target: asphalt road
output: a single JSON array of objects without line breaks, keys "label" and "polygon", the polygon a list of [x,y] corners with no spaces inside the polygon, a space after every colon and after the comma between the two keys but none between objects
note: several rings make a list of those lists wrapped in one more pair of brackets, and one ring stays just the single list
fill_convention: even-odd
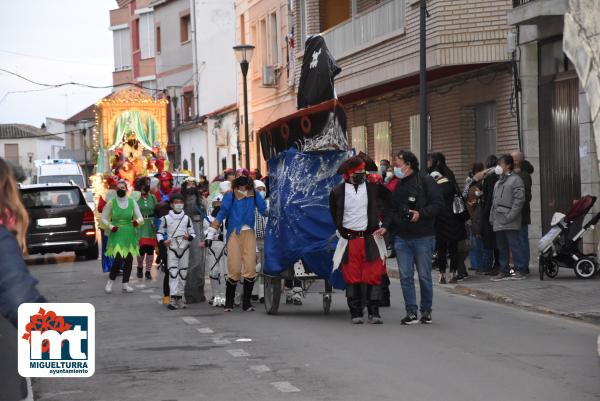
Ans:
[{"label": "asphalt road", "polygon": [[600,399],[600,360],[595,349],[600,326],[535,313],[435,290],[433,325],[400,326],[399,321],[404,315],[400,286],[396,279],[392,285],[392,308],[381,309],[385,324],[355,326],[350,324],[343,293],[335,293],[330,316],[322,315],[320,294],[308,294],[303,306],[282,305],[279,316],[268,316],[260,304],[256,312],[243,312],[238,309],[228,315],[206,304],[191,305],[187,310],[170,311],[160,304],[161,283],[152,282],[132,294],[104,294],[105,275],[100,272],[99,262],[74,261],[70,256],[30,258],[30,270],[40,281],[40,289],[52,302],[90,302],[96,307],[97,355],[95,376],[87,379],[36,379],[33,384],[36,400],[326,400],[418,400],[579,401]]}]

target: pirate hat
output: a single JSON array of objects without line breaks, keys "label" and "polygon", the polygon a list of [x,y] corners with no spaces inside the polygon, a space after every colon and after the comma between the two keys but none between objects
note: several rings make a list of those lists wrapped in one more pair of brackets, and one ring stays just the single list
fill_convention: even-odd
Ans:
[{"label": "pirate hat", "polygon": [[365,170],[368,171],[378,171],[378,169],[376,163],[365,153],[361,151],[358,155],[358,157],[362,159],[365,163]]},{"label": "pirate hat", "polygon": [[342,163],[339,167],[336,173],[344,175],[344,177],[348,178],[357,171],[365,169],[365,161],[359,156],[353,156]]}]

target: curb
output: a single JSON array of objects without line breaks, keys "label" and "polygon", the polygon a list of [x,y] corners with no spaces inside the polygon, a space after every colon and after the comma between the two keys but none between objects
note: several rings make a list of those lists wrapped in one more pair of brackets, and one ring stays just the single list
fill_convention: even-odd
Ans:
[{"label": "curb", "polygon": [[[491,292],[470,287],[463,284],[451,284],[441,285],[434,282],[433,285],[436,288],[441,289],[449,293],[466,296],[475,297],[475,298],[496,303],[512,305],[519,308],[539,313],[564,317],[583,321],[600,326],[600,317],[596,316],[592,316],[576,312],[570,312],[560,311],[546,307],[515,300],[512,298]],[[399,279],[399,274],[397,270],[387,268],[389,277]],[[600,357],[600,338],[599,336],[598,351]]]}]

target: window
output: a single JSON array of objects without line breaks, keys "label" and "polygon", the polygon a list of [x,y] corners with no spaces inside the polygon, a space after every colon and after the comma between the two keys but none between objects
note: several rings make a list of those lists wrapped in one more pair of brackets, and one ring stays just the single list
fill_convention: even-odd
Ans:
[{"label": "window", "polygon": [[480,104],[475,106],[475,118],[476,140],[476,160],[485,160],[490,155],[496,154],[496,103],[494,102]]},{"label": "window", "polygon": [[188,170],[189,166],[188,164],[188,160],[186,159],[184,159],[183,162],[183,168],[184,170]]},{"label": "window", "polygon": [[194,177],[196,177],[196,158],[195,153],[191,153],[190,157],[191,161],[191,170],[193,174]]},{"label": "window", "polygon": [[237,155],[233,154],[235,155],[232,155],[232,167],[235,171],[237,168]]},{"label": "window", "polygon": [[205,174],[204,158],[201,155],[198,160],[198,172],[199,176],[204,176]]},{"label": "window", "polygon": [[[420,114],[417,114],[410,116],[409,120],[410,140],[410,146],[411,152],[415,154],[420,159]],[[431,149],[431,125],[429,115],[428,118],[428,153]]]},{"label": "window", "polygon": [[355,150],[357,155],[361,151],[367,154],[367,131],[365,126],[359,126],[357,127],[352,127],[351,132],[352,146]]},{"label": "window", "polygon": [[390,125],[391,125],[389,121],[382,121],[374,124],[374,146],[375,144],[374,160],[390,159],[391,149],[391,132]]},{"label": "window", "polygon": [[269,31],[270,35],[269,39],[270,55],[270,65],[279,65],[279,33],[278,16],[276,12],[274,12],[269,15]]},{"label": "window", "polygon": [[128,27],[123,29],[113,30],[114,52],[115,71],[127,70],[131,69],[131,52],[132,54],[131,46],[131,42],[130,31]]},{"label": "window", "polygon": [[16,164],[19,164],[19,151],[18,144],[5,144],[4,147],[4,158],[7,160]]},{"label": "window", "polygon": [[187,43],[190,39],[191,26],[191,22],[190,15],[188,14],[180,17],[180,41],[182,44]]},{"label": "window", "polygon": [[259,43],[260,43],[259,47],[260,63],[261,67],[268,64],[268,49],[267,26],[266,19],[260,20],[260,34]]},{"label": "window", "polygon": [[23,190],[21,191],[23,203],[27,209],[31,209],[52,208],[69,206],[84,205],[84,200],[79,189],[70,187],[71,188],[61,188],[49,190],[41,189],[40,188]]},{"label": "window", "polygon": [[222,169],[223,171],[227,169],[227,158],[225,157],[224,156],[221,160],[222,165]]},{"label": "window", "polygon": [[190,92],[184,92],[182,96],[183,102],[183,117],[184,121],[186,121],[192,118],[194,114],[194,103],[193,92],[189,91]]},{"label": "window", "polygon": [[156,26],[156,32],[155,36],[156,46],[156,53],[160,53],[161,51],[161,30],[160,26]]},{"label": "window", "polygon": [[155,54],[154,49],[154,17],[152,11],[147,13],[141,14],[139,16],[139,39],[141,54],[141,59],[153,58]]}]

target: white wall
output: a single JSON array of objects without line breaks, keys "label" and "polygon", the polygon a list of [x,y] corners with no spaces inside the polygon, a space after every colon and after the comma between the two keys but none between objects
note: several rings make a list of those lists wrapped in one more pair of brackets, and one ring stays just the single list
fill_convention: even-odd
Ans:
[{"label": "white wall", "polygon": [[[12,139],[0,139],[0,157],[5,158],[5,144],[18,144],[18,154],[19,158],[18,163],[29,177],[33,174],[34,166],[33,162],[36,160],[43,159],[52,158],[52,146],[62,143],[58,140],[52,140],[29,138],[16,138]],[[32,153],[33,155],[30,164],[28,153]],[[29,178],[26,182],[27,183],[31,182]]]},{"label": "white wall", "polygon": [[196,21],[196,38],[198,82],[198,107],[200,116],[210,113],[237,102],[236,86],[237,72],[238,65],[232,48],[235,44],[235,29],[236,17],[234,9],[234,0],[190,0],[195,1]]},{"label": "white wall", "polygon": [[207,132],[203,127],[197,127],[192,129],[183,131],[180,132],[181,154],[181,166],[183,166],[183,161],[187,160],[190,171],[192,165],[191,158],[191,154],[194,153],[196,161],[196,175],[198,175],[198,160],[201,155],[205,161],[205,175],[211,179],[213,177],[209,175],[214,173],[214,169],[210,169],[207,162],[211,157],[214,158],[214,151],[212,155],[208,153]]}]

